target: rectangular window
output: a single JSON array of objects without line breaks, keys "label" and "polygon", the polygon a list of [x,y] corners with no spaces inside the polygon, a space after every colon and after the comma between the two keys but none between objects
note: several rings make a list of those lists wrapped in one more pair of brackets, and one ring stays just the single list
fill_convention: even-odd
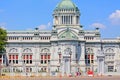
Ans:
[{"label": "rectangular window", "polygon": [[89,59],[90,59],[90,54],[86,57]]},{"label": "rectangular window", "polygon": [[26,59],[29,59],[29,56],[27,54]]},{"label": "rectangular window", "polygon": [[9,59],[11,59],[11,55],[9,55]]},{"label": "rectangular window", "polygon": [[40,55],[41,57],[40,61],[41,59],[40,63],[43,64],[48,64],[49,61],[50,63],[50,55],[49,54],[47,55]]},{"label": "rectangular window", "polygon": [[24,54],[23,59],[25,59],[25,55]]},{"label": "rectangular window", "polygon": [[32,59],[32,55],[30,55],[30,59]]},{"label": "rectangular window", "polygon": [[43,59],[43,55],[41,55],[41,59]]},{"label": "rectangular window", "polygon": [[26,60],[26,63],[29,64],[29,60]]},{"label": "rectangular window", "polygon": [[63,55],[59,54],[59,63],[61,63],[61,60],[62,56]]},{"label": "rectangular window", "polygon": [[91,59],[93,60],[94,59],[94,55],[91,55]]},{"label": "rectangular window", "polygon": [[16,60],[16,64],[18,64],[18,60]]},{"label": "rectangular window", "polygon": [[108,66],[108,72],[113,72],[114,66]]},{"label": "rectangular window", "polygon": [[41,64],[43,64],[43,60],[41,60]]},{"label": "rectangular window", "polygon": [[23,57],[24,63],[28,64],[32,64],[32,55],[29,54],[25,55],[27,54],[23,55]]},{"label": "rectangular window", "polygon": [[18,55],[16,55],[16,59],[18,59]]},{"label": "rectangular window", "polygon": [[47,64],[47,60],[44,60],[44,63]]},{"label": "rectangular window", "polygon": [[90,65],[91,64],[95,63],[94,62],[94,55],[92,54],[86,54],[85,57],[85,63]]},{"label": "rectangular window", "polygon": [[47,55],[44,55],[44,59],[47,59]]},{"label": "rectangular window", "polygon": [[30,64],[32,64],[32,60],[30,60]]},{"label": "rectangular window", "polygon": [[48,59],[50,59],[50,55],[48,55]]},{"label": "rectangular window", "polygon": [[13,59],[15,59],[14,55],[12,55]]},{"label": "rectangular window", "polygon": [[9,63],[18,64],[18,55],[12,54],[13,55],[9,55]]},{"label": "rectangular window", "polygon": [[94,63],[94,60],[91,60],[91,63]]}]

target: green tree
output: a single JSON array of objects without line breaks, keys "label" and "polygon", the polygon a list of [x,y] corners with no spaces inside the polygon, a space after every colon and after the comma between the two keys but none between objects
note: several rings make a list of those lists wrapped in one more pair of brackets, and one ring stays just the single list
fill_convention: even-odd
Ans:
[{"label": "green tree", "polygon": [[7,34],[6,30],[5,30],[1,28],[0,29],[0,54],[4,52],[5,50],[5,46],[7,42]]},{"label": "green tree", "polygon": [[[2,55],[5,51],[5,46],[7,42],[7,34],[6,30],[5,30],[0,27],[0,56],[2,56],[1,53]],[[0,77],[1,75],[1,67],[2,67],[0,62]]]}]

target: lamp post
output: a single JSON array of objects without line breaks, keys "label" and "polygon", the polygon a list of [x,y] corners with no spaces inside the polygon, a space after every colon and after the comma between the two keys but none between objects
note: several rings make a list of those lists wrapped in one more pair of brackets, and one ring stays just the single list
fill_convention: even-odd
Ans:
[{"label": "lamp post", "polygon": [[70,75],[71,73],[71,58],[72,52],[71,49],[69,55],[70,53]]},{"label": "lamp post", "polygon": [[38,76],[38,63],[35,64],[36,68],[36,76]]},{"label": "lamp post", "polygon": [[62,76],[62,65],[64,64],[60,63],[60,76]]},{"label": "lamp post", "polygon": [[13,62],[11,62],[10,65],[10,71],[12,77],[13,75]]},{"label": "lamp post", "polygon": [[21,56],[22,60],[22,66],[23,70],[22,68],[23,71],[22,71],[25,76],[26,74],[25,63],[23,59],[23,55]]},{"label": "lamp post", "polygon": [[48,71],[50,77],[50,62],[48,62]]},{"label": "lamp post", "polygon": [[22,70],[24,76],[25,74],[25,65],[23,60],[22,62],[23,72]]},{"label": "lamp post", "polygon": [[61,49],[59,47],[58,52],[59,57],[60,69],[60,76],[62,73],[62,63],[60,57],[61,59]]},{"label": "lamp post", "polygon": [[94,64],[92,62],[92,66],[91,64],[93,74],[94,76]]}]

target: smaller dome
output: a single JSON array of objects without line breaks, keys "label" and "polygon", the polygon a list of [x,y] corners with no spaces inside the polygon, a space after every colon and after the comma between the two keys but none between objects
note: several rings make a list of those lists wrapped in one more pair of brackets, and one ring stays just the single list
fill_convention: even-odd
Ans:
[{"label": "smaller dome", "polygon": [[64,9],[75,9],[76,10],[77,9],[78,11],[78,7],[76,7],[76,5],[70,0],[63,0],[57,5],[55,10]]}]

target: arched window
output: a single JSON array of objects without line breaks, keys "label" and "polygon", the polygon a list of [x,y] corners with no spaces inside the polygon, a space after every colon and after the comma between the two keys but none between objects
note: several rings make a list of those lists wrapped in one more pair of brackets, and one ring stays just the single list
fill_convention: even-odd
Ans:
[{"label": "arched window", "polygon": [[40,51],[43,53],[50,53],[50,50],[46,48],[45,48]]},{"label": "arched window", "polygon": [[111,48],[109,48],[104,51],[107,53],[114,53],[114,50]]},{"label": "arched window", "polygon": [[85,63],[88,65],[90,65],[94,63],[94,53],[92,48],[87,48],[86,50],[85,59]]},{"label": "arched window", "polygon": [[28,64],[32,64],[32,56],[33,58],[32,50],[29,48],[27,48],[23,50],[23,53],[22,58],[24,61],[24,63]]},{"label": "arched window", "polygon": [[47,48],[45,48],[41,50],[40,57],[40,61],[41,59],[40,63],[43,64],[49,64],[50,60],[50,50]]},{"label": "arched window", "polygon": [[32,53],[32,50],[28,48],[27,48],[23,50],[23,53]]},{"label": "arched window", "polygon": [[79,24],[79,16],[77,16],[76,19],[76,24]]},{"label": "arched window", "polygon": [[114,51],[112,48],[107,48],[105,51],[106,57],[105,55],[105,59],[109,60],[113,60],[115,56]]},{"label": "arched window", "polygon": [[18,50],[15,48],[13,48],[9,50],[9,64],[13,63],[14,64],[18,64]]},{"label": "arched window", "polygon": [[9,53],[17,53],[19,51],[15,48],[13,48],[9,50]]},{"label": "arched window", "polygon": [[89,48],[87,48],[86,51],[86,53],[93,53],[93,49]]}]

